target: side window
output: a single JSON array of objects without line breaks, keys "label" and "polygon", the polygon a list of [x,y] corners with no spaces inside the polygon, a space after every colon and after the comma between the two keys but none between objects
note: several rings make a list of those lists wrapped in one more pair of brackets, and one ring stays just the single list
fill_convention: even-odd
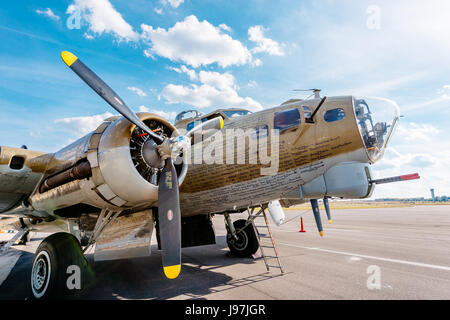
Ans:
[{"label": "side window", "polygon": [[200,121],[198,120],[191,122],[187,124],[186,130],[188,131],[190,130],[199,124],[200,124]]},{"label": "side window", "polygon": [[324,116],[324,120],[327,122],[333,122],[341,120],[345,118],[345,113],[343,109],[341,108],[337,108],[335,109],[329,110],[325,112]]},{"label": "side window", "polygon": [[191,122],[187,124],[187,128],[186,129],[187,131],[191,130],[194,126],[194,122]]},{"label": "side window", "polygon": [[306,118],[310,118],[312,116],[312,112],[310,107],[308,106],[302,106],[302,110],[304,111],[305,117]]},{"label": "side window", "polygon": [[12,169],[17,170],[21,170],[23,167],[25,162],[25,158],[21,156],[13,156],[10,161],[9,167]]},{"label": "side window", "polygon": [[280,130],[280,132],[285,130],[299,126],[301,121],[300,118],[300,114],[298,109],[296,108],[292,108],[294,109],[283,110],[285,111],[276,112],[274,116],[274,129],[276,129]]}]

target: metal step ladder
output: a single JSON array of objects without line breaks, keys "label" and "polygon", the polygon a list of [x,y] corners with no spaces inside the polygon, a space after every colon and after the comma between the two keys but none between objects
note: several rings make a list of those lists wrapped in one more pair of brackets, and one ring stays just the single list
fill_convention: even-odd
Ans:
[{"label": "metal step ladder", "polygon": [[[253,215],[253,207],[251,211],[249,209],[249,219],[251,219],[253,227],[256,233],[259,245],[260,250],[266,266],[267,271],[270,272],[272,268],[279,269],[282,275],[284,274],[284,270],[281,263],[276,245],[269,225],[269,221],[267,218],[265,208],[261,206],[261,210],[257,214]],[[264,218],[265,225],[261,225],[255,224],[254,218]],[[266,255],[265,249],[273,252],[272,255]],[[267,230],[267,234],[266,234],[259,229]],[[273,260],[276,263],[272,263]]]}]

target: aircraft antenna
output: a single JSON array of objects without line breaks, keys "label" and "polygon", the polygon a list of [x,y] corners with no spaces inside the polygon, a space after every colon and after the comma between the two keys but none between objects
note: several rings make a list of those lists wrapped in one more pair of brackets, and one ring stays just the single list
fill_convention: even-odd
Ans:
[{"label": "aircraft antenna", "polygon": [[[318,99],[322,98],[320,96],[321,89],[314,88],[312,89],[295,89],[292,91],[303,92],[308,91],[312,91],[314,96],[314,98]],[[312,96],[312,95],[307,98],[307,99]]]}]

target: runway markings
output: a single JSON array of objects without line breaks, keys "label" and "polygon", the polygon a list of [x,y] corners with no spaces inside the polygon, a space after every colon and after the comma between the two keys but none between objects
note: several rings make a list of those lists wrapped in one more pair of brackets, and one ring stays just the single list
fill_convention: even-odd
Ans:
[{"label": "runway markings", "polygon": [[436,265],[417,262],[404,260],[395,259],[380,257],[365,255],[345,252],[326,249],[312,247],[308,247],[279,242],[277,244],[311,250],[324,252],[337,254],[349,256],[353,257],[357,257],[375,260],[390,262],[394,263],[410,265],[415,266],[435,269],[447,271],[450,271],[450,267],[446,266]]},{"label": "runway markings", "polygon": [[[344,229],[327,229],[326,232],[332,231],[336,231],[341,232],[339,231],[349,232],[360,233],[364,233],[364,232],[360,230]],[[274,232],[279,232],[294,233],[298,233],[299,229],[300,228],[293,229],[289,229],[285,228],[287,229],[273,229]]]},{"label": "runway markings", "polygon": [[[351,233],[357,233],[365,235],[375,236],[387,239],[393,239],[398,241],[399,239],[404,240],[420,241],[424,240],[431,241],[450,241],[450,236],[442,237],[433,237],[426,233],[426,238],[421,237],[398,236],[400,235],[390,236],[390,235],[378,232],[374,232],[373,230],[364,230],[344,229],[340,228],[338,229],[326,229],[325,234],[336,232],[337,234],[342,233],[350,232]],[[296,229],[283,229],[285,230],[278,229],[274,229],[274,234],[275,232],[294,233],[298,233],[298,228]]]},{"label": "runway markings", "polygon": [[349,261],[361,261],[362,259],[363,258],[352,256],[349,258]]}]

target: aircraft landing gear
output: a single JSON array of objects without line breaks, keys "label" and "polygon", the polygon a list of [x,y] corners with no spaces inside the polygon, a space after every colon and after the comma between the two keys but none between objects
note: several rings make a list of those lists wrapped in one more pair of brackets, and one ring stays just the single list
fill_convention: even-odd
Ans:
[{"label": "aircraft landing gear", "polygon": [[247,224],[247,220],[243,219],[238,220],[232,223],[230,218],[228,214],[225,214],[226,225],[227,231],[227,244],[230,250],[230,253],[238,257],[249,257],[256,253],[259,248],[258,240],[252,223]]},{"label": "aircraft landing gear", "polygon": [[92,272],[88,263],[82,252],[79,242],[72,234],[62,232],[51,235],[42,241],[37,250],[33,261],[31,273],[31,291],[35,299],[66,299],[76,297],[89,282],[91,280]]}]

